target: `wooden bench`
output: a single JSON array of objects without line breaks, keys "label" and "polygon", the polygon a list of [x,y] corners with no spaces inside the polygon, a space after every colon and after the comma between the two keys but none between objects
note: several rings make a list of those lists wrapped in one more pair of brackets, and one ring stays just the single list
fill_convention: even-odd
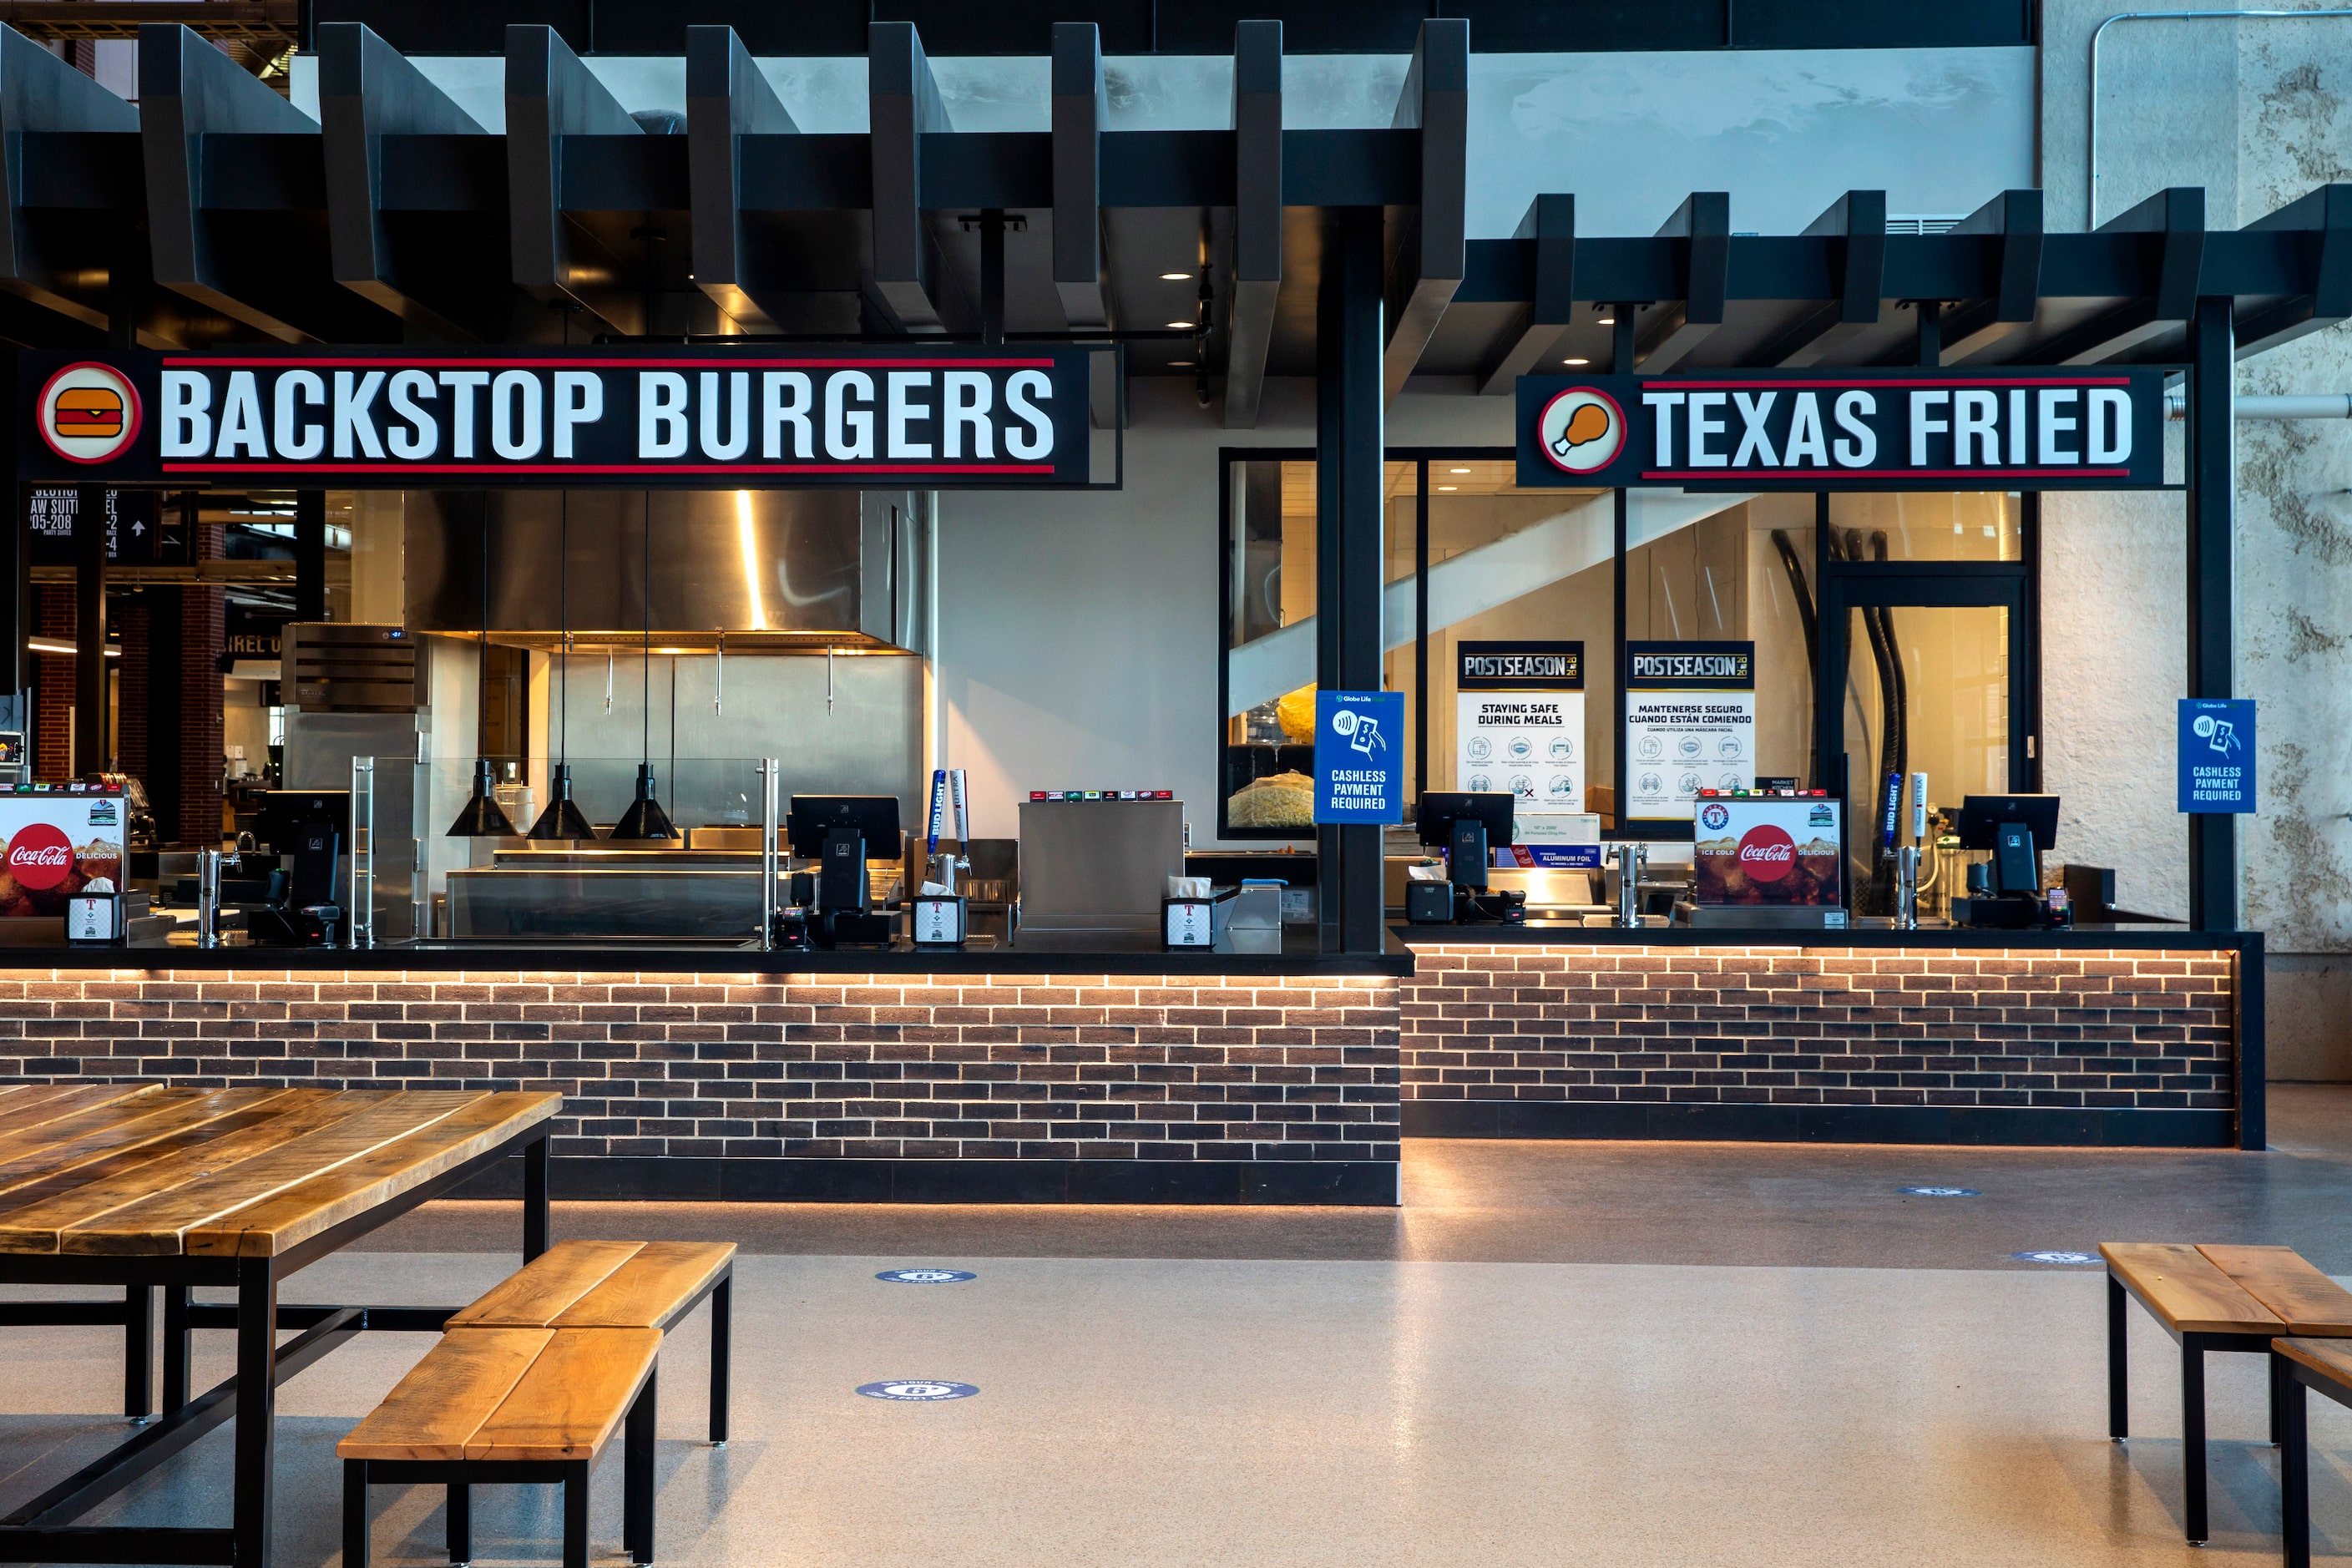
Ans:
[{"label": "wooden bench", "polygon": [[608,1443],[625,1426],[624,1538],[633,1563],[654,1561],[654,1463],[658,1352],[666,1331],[707,1297],[712,1303],[709,1440],[726,1443],[733,1244],[573,1241],[559,1244],[448,1320],[441,1340],[337,1447],[345,1466],[344,1568],[367,1568],[370,1486],[376,1484],[440,1484],[447,1487],[446,1541],[453,1563],[471,1560],[470,1487],[477,1483],[546,1483],[564,1488],[564,1568],[587,1568],[590,1476]]},{"label": "wooden bench", "polygon": [[[2129,1418],[2125,1297],[2136,1298],[2181,1348],[2185,1537],[2200,1545],[2209,1537],[2203,1360],[2208,1352],[2269,1353],[2273,1341],[2286,1336],[2328,1339],[2352,1337],[2352,1296],[2287,1247],[2102,1243],[2099,1249],[2107,1268],[2108,1377],[2111,1439],[2126,1441]],[[2271,1359],[2271,1442],[2284,1442],[2287,1373],[2280,1358]]]},{"label": "wooden bench", "polygon": [[2282,1530],[2284,1563],[2291,1568],[2308,1568],[2310,1562],[2309,1469],[2306,1390],[2314,1390],[2341,1405],[2352,1407],[2352,1347],[2342,1337],[2274,1339],[2272,1347],[2274,1385],[2285,1391],[2281,1415]]}]

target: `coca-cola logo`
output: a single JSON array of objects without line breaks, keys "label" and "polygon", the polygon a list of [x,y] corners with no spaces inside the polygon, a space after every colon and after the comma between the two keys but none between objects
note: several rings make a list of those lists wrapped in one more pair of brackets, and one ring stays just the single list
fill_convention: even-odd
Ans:
[{"label": "coca-cola logo", "polygon": [[1769,824],[1762,824],[1749,829],[1739,840],[1737,858],[1750,879],[1759,881],[1776,881],[1786,877],[1795,868],[1796,852],[1792,838],[1785,830]]},{"label": "coca-cola logo", "polygon": [[25,825],[7,843],[6,868],[20,886],[36,890],[55,887],[64,881],[73,867],[72,845],[63,831],[50,823],[35,822]]}]

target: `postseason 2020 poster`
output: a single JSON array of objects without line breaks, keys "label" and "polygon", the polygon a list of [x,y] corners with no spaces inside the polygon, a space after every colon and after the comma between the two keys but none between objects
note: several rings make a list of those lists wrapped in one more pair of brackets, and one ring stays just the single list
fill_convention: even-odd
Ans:
[{"label": "postseason 2020 poster", "polygon": [[1755,780],[1754,645],[1750,642],[1628,642],[1625,678],[1625,817],[1632,821],[1690,822],[1700,790],[1749,790]]},{"label": "postseason 2020 poster", "polygon": [[1523,810],[1576,813],[1583,811],[1585,782],[1585,721],[1581,641],[1463,642],[1457,646],[1456,787],[1473,793],[1512,793]]}]

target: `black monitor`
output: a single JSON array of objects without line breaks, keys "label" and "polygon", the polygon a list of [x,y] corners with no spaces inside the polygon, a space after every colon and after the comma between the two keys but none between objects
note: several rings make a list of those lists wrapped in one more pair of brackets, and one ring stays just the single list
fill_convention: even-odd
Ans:
[{"label": "black monitor", "polygon": [[1506,847],[1515,843],[1515,795],[1508,792],[1475,793],[1433,792],[1420,795],[1416,822],[1422,844],[1441,847],[1450,846],[1453,823],[1462,819],[1478,820],[1485,826],[1489,847]]},{"label": "black monitor", "polygon": [[265,793],[256,825],[256,837],[276,853],[291,853],[300,847],[305,830],[322,828],[331,831],[342,845],[351,843],[351,798],[349,790],[277,790]]},{"label": "black monitor", "polygon": [[813,859],[822,858],[828,831],[844,827],[859,833],[865,840],[865,858],[869,861],[896,860],[902,852],[898,798],[888,795],[796,795],[792,797],[786,823],[791,852],[797,857]]},{"label": "black monitor", "polygon": [[1997,847],[1996,837],[2000,824],[2015,822],[2030,829],[2036,852],[2046,852],[2053,848],[2061,797],[2056,795],[1965,795],[1957,827],[1962,848],[1990,850]]},{"label": "black monitor", "polygon": [[1992,851],[1994,892],[2003,897],[2035,896],[2039,889],[2038,855],[2053,847],[2060,796],[2053,795],[1964,797],[1958,827],[1962,847]]}]

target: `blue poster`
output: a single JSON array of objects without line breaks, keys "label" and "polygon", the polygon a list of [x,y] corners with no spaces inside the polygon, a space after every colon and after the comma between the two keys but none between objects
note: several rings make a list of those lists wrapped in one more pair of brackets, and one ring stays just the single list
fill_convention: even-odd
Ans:
[{"label": "blue poster", "polygon": [[1403,705],[1402,693],[1319,690],[1317,694],[1314,820],[1319,824],[1394,824],[1402,822]]},{"label": "blue poster", "polygon": [[2183,700],[2179,704],[2178,773],[2178,810],[2192,814],[2252,814],[2256,812],[2256,702],[2252,700]]}]

